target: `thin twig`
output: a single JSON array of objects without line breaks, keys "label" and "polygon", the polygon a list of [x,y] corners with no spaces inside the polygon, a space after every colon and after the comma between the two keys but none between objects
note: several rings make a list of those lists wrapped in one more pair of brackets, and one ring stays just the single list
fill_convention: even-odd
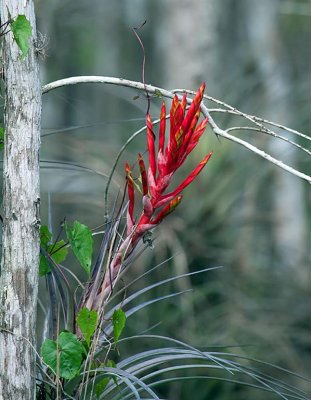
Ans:
[{"label": "thin twig", "polygon": [[286,142],[303,151],[310,155],[311,155],[311,151],[298,144],[287,138],[277,134],[274,132],[268,131],[265,129],[260,128],[256,127],[242,126],[236,126],[238,127],[233,127],[226,129],[227,133],[235,131],[239,131],[243,130],[250,131],[255,131],[257,132],[266,134]]},{"label": "thin twig", "polygon": [[[57,88],[65,86],[83,83],[102,83],[128,87],[144,91],[146,90],[150,93],[169,98],[173,98],[176,92],[180,91],[185,92],[191,92],[182,89],[178,89],[171,91],[155,86],[120,78],[99,76],[78,76],[63,79],[49,83],[43,87],[42,92],[46,93]],[[235,137],[219,127],[211,116],[207,107],[203,103],[201,108],[204,115],[209,118],[209,123],[214,133],[218,136],[227,139],[244,147],[268,161],[272,163],[286,171],[311,183],[311,176],[299,171],[292,167],[275,158],[253,145],[241,139]],[[262,127],[261,124],[258,119],[241,112],[230,106],[209,96],[204,96],[204,98],[225,106],[252,122],[257,126]],[[308,136],[287,128],[289,132],[294,133],[305,138],[308,138]],[[284,129],[286,128],[281,125],[269,122],[265,122]],[[193,99],[188,98],[186,102],[190,103]]]},{"label": "thin twig", "polygon": [[[241,111],[230,105],[222,101],[208,95],[204,95],[204,98],[215,103],[226,107],[228,110],[220,109],[209,109],[209,112],[214,111],[225,112],[234,114],[246,118],[254,123],[261,123],[259,126],[263,123],[276,127],[301,137],[307,140],[311,141],[311,136],[310,136],[281,124],[277,123],[271,121],[254,115],[250,115]],[[181,93],[185,92],[192,95],[196,95],[194,91],[182,89],[175,89],[171,91],[174,93]]]},{"label": "thin twig", "polygon": [[279,160],[273,157],[262,150],[259,149],[255,146],[241,139],[235,137],[231,135],[217,126],[215,122],[210,115],[207,108],[202,104],[201,106],[202,112],[204,116],[209,118],[209,122],[215,134],[225,138],[229,140],[239,144],[270,162],[290,173],[305,180],[309,183],[311,183],[311,176],[305,174],[291,167]]}]

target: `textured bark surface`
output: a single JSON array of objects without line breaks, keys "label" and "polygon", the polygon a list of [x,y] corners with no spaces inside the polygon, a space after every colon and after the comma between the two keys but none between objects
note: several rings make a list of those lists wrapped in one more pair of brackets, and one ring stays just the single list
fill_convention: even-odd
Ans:
[{"label": "textured bark surface", "polygon": [[35,382],[34,377],[35,355],[33,348],[35,341],[35,327],[37,300],[39,245],[39,162],[41,95],[38,64],[33,45],[36,31],[33,4],[31,0],[0,0],[1,23],[8,19],[8,10],[14,19],[19,13],[25,15],[32,25],[31,48],[25,60],[20,60],[20,52],[10,33],[2,39],[5,89],[5,113],[4,117],[5,139],[3,182],[3,247],[0,283],[0,399],[13,400],[35,399]]}]

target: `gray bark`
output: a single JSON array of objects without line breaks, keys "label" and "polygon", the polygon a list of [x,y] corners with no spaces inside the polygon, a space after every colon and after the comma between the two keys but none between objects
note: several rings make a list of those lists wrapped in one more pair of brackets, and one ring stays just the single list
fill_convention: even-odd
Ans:
[{"label": "gray bark", "polygon": [[33,33],[30,50],[25,60],[21,60],[19,50],[10,33],[3,38],[3,53],[5,92],[5,111],[4,116],[5,142],[3,176],[3,246],[0,283],[0,399],[13,400],[35,399],[35,384],[34,377],[35,355],[34,351],[38,277],[39,243],[39,153],[40,139],[41,93],[38,62],[34,47],[36,31],[34,8],[32,0],[1,0],[0,5],[0,13],[2,23],[8,19],[8,9],[13,19],[20,14],[25,15],[31,24]]}]

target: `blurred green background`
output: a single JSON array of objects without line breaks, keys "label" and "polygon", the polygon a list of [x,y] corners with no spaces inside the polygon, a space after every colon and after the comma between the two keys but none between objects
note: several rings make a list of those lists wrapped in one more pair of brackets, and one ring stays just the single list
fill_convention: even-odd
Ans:
[{"label": "blurred green background", "polygon": [[[311,321],[310,248],[311,198],[309,185],[235,144],[216,138],[210,130],[184,167],[185,175],[209,150],[214,149],[214,155],[196,181],[185,192],[184,200],[177,211],[164,222],[155,234],[155,247],[133,264],[125,280],[140,274],[170,256],[175,256],[149,278],[153,281],[207,267],[220,266],[224,268],[161,287],[156,295],[192,288],[192,292],[145,309],[129,321],[128,334],[140,332],[160,322],[151,332],[170,335],[196,345],[205,347],[226,346],[227,351],[262,359],[310,378],[311,362]],[[144,44],[146,56],[146,82],[169,89],[176,88],[196,89],[203,80],[207,83],[207,94],[230,104],[244,112],[272,120],[309,134],[311,125],[311,50],[311,1],[251,0],[55,0],[47,2],[37,0],[36,5],[39,31],[43,34],[42,83],[77,75],[106,75],[141,81],[143,52],[132,30],[147,20],[139,34]],[[80,220],[93,228],[103,222],[105,179],[120,148],[127,138],[143,125],[147,104],[143,94],[126,88],[91,84],[85,84],[59,89],[45,95],[43,100],[42,159],[42,184],[43,222],[48,223],[48,203],[53,230],[56,234],[63,218]],[[210,380],[171,384],[163,393],[170,399],[209,399],[267,399],[275,397],[247,387]],[[233,133],[306,173],[311,174],[310,156],[284,142],[258,132],[242,131]],[[119,190],[123,191],[125,160],[134,163],[138,152],[146,149],[145,138],[143,134],[130,145],[118,166],[109,197],[109,208],[113,203]],[[225,129],[236,125],[236,120],[228,114],[214,113],[215,120]],[[310,149],[310,141],[277,130],[283,135]],[[152,97],[151,115],[158,118],[161,100]],[[287,380],[310,392],[310,384],[286,375]],[[208,107],[217,108],[216,104],[208,103]],[[95,174],[84,167],[100,172]]]}]

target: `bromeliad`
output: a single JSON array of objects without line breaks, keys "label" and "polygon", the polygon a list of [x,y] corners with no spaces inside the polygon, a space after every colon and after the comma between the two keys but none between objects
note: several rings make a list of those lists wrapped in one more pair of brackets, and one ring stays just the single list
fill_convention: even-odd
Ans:
[{"label": "bromeliad", "polygon": [[126,163],[126,171],[128,202],[127,217],[127,232],[126,237],[114,253],[97,294],[96,298],[87,302],[88,308],[99,309],[110,295],[122,266],[126,260],[133,252],[139,242],[169,214],[179,205],[182,199],[182,192],[196,177],[205,166],[212,154],[207,154],[182,183],[172,190],[166,193],[172,178],[175,173],[198,143],[200,138],[204,132],[208,122],[207,118],[198,123],[200,114],[200,107],[206,85],[202,83],[188,110],[186,110],[187,101],[185,93],[180,102],[176,94],[173,99],[170,111],[170,131],[167,144],[165,147],[166,115],[166,108],[163,102],[161,110],[157,153],[155,145],[155,136],[150,115],[146,116],[147,134],[147,146],[149,158],[148,172],[143,157],[139,153],[138,158],[141,186],[139,190],[142,195],[142,211],[137,223],[134,216],[135,208],[135,189],[137,185],[133,178],[133,173],[128,163]]},{"label": "bromeliad", "polygon": [[200,113],[200,105],[204,94],[205,84],[203,83],[194,98],[189,109],[186,114],[186,95],[179,101],[177,96],[174,97],[170,112],[170,133],[167,145],[165,147],[166,113],[165,103],[162,104],[160,119],[159,135],[157,157],[155,147],[155,137],[153,129],[152,121],[148,113],[146,120],[147,124],[147,142],[149,158],[148,174],[142,157],[139,153],[138,160],[142,185],[143,203],[143,210],[140,218],[136,224],[134,217],[134,188],[132,172],[128,164],[126,166],[129,205],[127,219],[127,235],[132,234],[132,245],[136,243],[145,233],[157,225],[170,213],[178,206],[182,199],[181,193],[196,177],[204,167],[211,156],[212,153],[207,154],[204,158],[180,185],[169,193],[165,193],[174,174],[184,162],[188,156],[198,143],[200,138],[204,132],[208,122],[207,118],[198,124]]}]

